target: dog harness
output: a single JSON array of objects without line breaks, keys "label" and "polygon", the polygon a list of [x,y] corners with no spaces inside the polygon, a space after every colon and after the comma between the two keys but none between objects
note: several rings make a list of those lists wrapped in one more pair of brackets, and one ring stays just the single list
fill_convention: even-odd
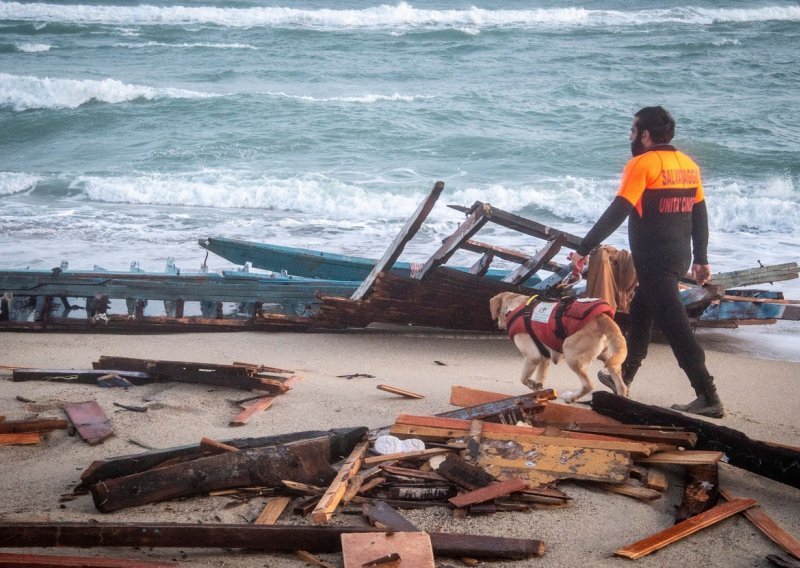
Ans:
[{"label": "dog harness", "polygon": [[543,301],[534,295],[523,305],[509,312],[506,325],[509,337],[525,332],[532,338],[543,357],[549,358],[550,354],[545,346],[558,352],[563,352],[563,343],[566,338],[576,333],[594,318],[604,313],[613,318],[616,312],[606,301],[598,298],[578,298],[574,297],[564,298],[558,301]]}]

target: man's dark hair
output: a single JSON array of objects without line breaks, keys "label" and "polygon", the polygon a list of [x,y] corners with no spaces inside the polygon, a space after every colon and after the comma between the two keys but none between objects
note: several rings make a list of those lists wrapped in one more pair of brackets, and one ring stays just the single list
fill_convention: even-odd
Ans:
[{"label": "man's dark hair", "polygon": [[674,135],[675,125],[675,121],[667,110],[660,106],[653,106],[640,109],[634,116],[638,118],[637,125],[637,129],[639,133],[645,130],[649,131],[651,139],[655,144],[669,143],[672,139]]}]

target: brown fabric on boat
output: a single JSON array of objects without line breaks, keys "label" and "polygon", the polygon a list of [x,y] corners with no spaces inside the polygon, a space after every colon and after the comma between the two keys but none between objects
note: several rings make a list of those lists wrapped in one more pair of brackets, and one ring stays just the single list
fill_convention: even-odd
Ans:
[{"label": "brown fabric on boat", "polygon": [[610,304],[616,311],[628,313],[634,290],[638,283],[630,252],[625,250],[619,250],[612,246],[604,245],[597,248],[591,255],[586,280],[586,296],[601,298]]}]

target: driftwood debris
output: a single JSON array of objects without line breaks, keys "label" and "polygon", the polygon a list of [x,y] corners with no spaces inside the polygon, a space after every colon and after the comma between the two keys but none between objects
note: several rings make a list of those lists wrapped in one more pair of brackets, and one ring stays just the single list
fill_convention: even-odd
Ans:
[{"label": "driftwood debris", "polygon": [[175,568],[180,565],[176,562],[154,561],[144,561],[125,558],[117,558],[81,556],[69,556],[55,555],[0,553],[0,567],[5,568],[57,568],[61,567],[68,568]]},{"label": "driftwood debris", "polygon": [[425,398],[424,395],[389,385],[383,384],[379,384],[376,388],[383,391],[399,395],[406,398],[417,399],[421,399]]},{"label": "driftwood debris", "polygon": [[399,566],[411,568],[434,568],[434,557],[430,538],[427,534],[419,532],[395,532],[391,533],[342,534],[342,547],[344,568],[358,568],[374,566],[380,567],[385,566],[390,567]]},{"label": "driftwood debris", "polygon": [[[97,482],[142,472],[164,465],[190,461],[208,455],[207,449],[200,444],[194,444],[178,447],[141,453],[95,461],[81,474],[81,482],[77,489],[86,489]],[[324,439],[320,444],[320,450],[329,462],[335,462],[342,456],[347,455],[368,430],[364,427],[335,429],[326,431],[305,431],[264,437],[221,440],[224,444],[241,449],[246,449],[285,444],[309,439]]]},{"label": "driftwood debris", "polygon": [[279,445],[252,448],[194,459],[190,462],[163,466],[131,475],[98,481],[89,488],[96,507],[102,512],[109,512],[129,507],[223,489],[254,486],[280,487],[283,478],[316,485],[329,483],[337,474],[328,461],[329,439],[323,437]]},{"label": "driftwood debris", "polygon": [[80,436],[90,445],[95,445],[101,443],[113,434],[112,425],[102,409],[96,401],[88,401],[85,402],[64,405],[64,410],[75,427]]},{"label": "driftwood debris", "polygon": [[[379,529],[367,527],[263,525],[247,524],[216,524],[100,523],[0,523],[0,547],[28,548],[69,547],[146,547],[244,549],[278,552],[301,550],[317,553],[341,551],[341,534],[383,532]],[[504,559],[523,559],[544,554],[544,545],[540,540],[429,532],[435,556]]]},{"label": "driftwood debris", "polygon": [[738,499],[715,507],[705,512],[677,524],[669,528],[614,552],[615,555],[635,560],[651,553],[729,517],[756,505],[756,501],[752,499]]},{"label": "driftwood debris", "polygon": [[155,382],[173,381],[220,386],[231,388],[259,390],[279,394],[289,389],[283,384],[282,377],[255,370],[250,366],[173,361],[154,360],[109,356],[101,356],[99,361],[92,363],[95,369],[109,369],[125,371],[144,372]]},{"label": "driftwood debris", "polygon": [[696,434],[698,438],[696,449],[723,452],[727,458],[729,464],[800,489],[800,448],[780,445],[752,439],[739,431],[702,420],[689,417],[678,412],[644,404],[608,393],[599,391],[594,393],[591,407],[596,411],[631,424],[638,424],[681,427]]},{"label": "driftwood debris", "polygon": [[[800,560],[800,542],[779,525],[770,517],[766,513],[759,505],[743,510],[743,515],[766,536],[776,544],[783,550],[797,560]],[[736,499],[728,490],[720,489],[718,494],[727,501],[733,501]]]},{"label": "driftwood debris", "polygon": [[330,519],[345,493],[347,489],[348,482],[359,470],[363,461],[363,457],[369,446],[369,441],[362,441],[356,445],[337,473],[331,484],[323,495],[312,514],[313,521],[318,524],[326,523]]}]

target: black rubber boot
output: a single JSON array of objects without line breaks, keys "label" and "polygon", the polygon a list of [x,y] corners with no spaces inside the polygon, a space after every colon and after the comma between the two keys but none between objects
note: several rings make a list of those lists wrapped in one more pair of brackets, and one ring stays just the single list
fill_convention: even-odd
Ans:
[{"label": "black rubber boot", "polygon": [[724,415],[724,407],[716,392],[716,388],[712,385],[705,393],[699,394],[695,400],[687,404],[673,404],[670,408],[683,412],[714,418],[722,418]]}]

